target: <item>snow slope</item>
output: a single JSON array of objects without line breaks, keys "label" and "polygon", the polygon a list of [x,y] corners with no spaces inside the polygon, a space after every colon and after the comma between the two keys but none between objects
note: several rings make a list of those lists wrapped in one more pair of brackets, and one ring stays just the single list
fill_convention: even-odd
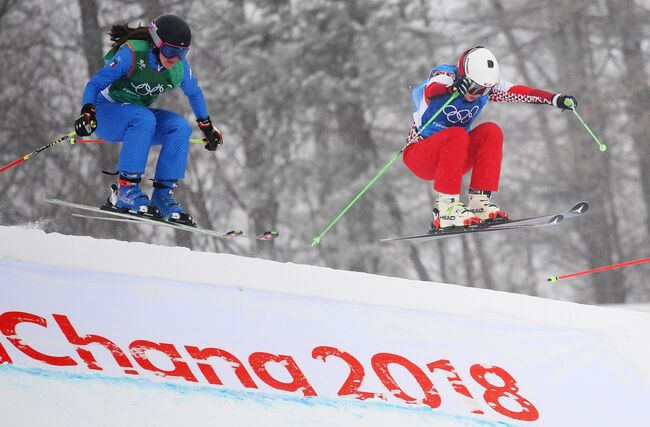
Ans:
[{"label": "snow slope", "polygon": [[351,425],[470,426],[647,425],[644,407],[650,398],[650,346],[647,339],[650,314],[569,303],[466,287],[401,279],[160,246],[52,234],[15,227],[0,227],[0,411],[4,425],[207,425],[264,425],[268,426]]}]

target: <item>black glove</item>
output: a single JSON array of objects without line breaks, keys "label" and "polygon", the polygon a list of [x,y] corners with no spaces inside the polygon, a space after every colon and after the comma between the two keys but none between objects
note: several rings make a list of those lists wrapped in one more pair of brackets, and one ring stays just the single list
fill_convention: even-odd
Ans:
[{"label": "black glove", "polygon": [[216,128],[212,123],[209,116],[204,119],[197,119],[198,126],[204,134],[207,142],[204,149],[211,151],[215,151],[219,146],[223,144],[223,140],[221,131]]},{"label": "black glove", "polygon": [[94,132],[97,127],[96,114],[96,108],[92,103],[87,103],[82,107],[80,116],[76,119],[75,124],[75,131],[78,136],[90,136]]},{"label": "black glove", "polygon": [[467,77],[466,76],[460,77],[461,76],[457,77],[452,86],[454,89],[462,95],[465,95],[468,91],[471,85],[472,85],[472,81]]},{"label": "black glove", "polygon": [[564,95],[560,94],[553,99],[553,105],[563,110],[574,110],[577,106],[577,102],[576,98],[570,95]]}]

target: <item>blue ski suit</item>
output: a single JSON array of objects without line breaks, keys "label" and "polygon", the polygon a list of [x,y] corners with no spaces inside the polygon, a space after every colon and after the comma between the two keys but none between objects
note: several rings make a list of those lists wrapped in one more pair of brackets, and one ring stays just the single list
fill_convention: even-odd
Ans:
[{"label": "blue ski suit", "polygon": [[[93,103],[96,107],[97,128],[96,132],[99,137],[111,142],[123,142],[117,167],[119,172],[144,174],[150,147],[154,145],[162,145],[156,168],[154,180],[178,180],[184,178],[188,157],[189,139],[192,132],[191,126],[183,116],[171,111],[153,108],[144,105],[116,101],[110,96],[111,85],[120,80],[148,67],[146,71],[163,73],[167,70],[159,63],[158,59],[151,49],[147,52],[144,60],[136,60],[135,49],[128,43],[124,43],[119,49],[92,78],[86,85],[82,99],[82,104]],[[182,59],[183,75],[179,85],[187,97],[195,116],[199,119],[207,118],[208,114],[204,96],[187,60]],[[160,85],[153,86],[146,83],[134,84],[132,89],[140,95],[155,96],[173,88],[172,85]]]}]

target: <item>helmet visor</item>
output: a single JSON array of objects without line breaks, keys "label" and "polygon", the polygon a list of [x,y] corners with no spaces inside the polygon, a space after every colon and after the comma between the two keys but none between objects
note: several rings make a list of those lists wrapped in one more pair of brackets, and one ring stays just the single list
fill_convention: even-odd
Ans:
[{"label": "helmet visor", "polygon": [[489,87],[484,86],[479,84],[472,81],[471,84],[466,92],[472,95],[478,95],[485,96],[489,94],[493,88],[493,86]]},{"label": "helmet visor", "polygon": [[182,47],[163,42],[159,47],[161,54],[167,58],[170,59],[174,57],[178,57],[182,61],[188,53],[189,47]]}]

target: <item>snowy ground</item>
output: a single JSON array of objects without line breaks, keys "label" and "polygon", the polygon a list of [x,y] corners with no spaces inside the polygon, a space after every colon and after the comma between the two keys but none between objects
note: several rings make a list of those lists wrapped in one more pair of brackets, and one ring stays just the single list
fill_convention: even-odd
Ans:
[{"label": "snowy ground", "polygon": [[[184,249],[53,234],[13,227],[0,227],[0,313],[23,312],[43,319],[47,324],[20,323],[12,335],[6,319],[0,318],[0,361],[3,347],[12,363],[0,364],[0,408],[4,425],[212,425],[245,426],[378,425],[440,426],[535,425],[646,425],[644,407],[650,397],[647,332],[650,322],[649,313],[595,307],[451,285],[414,281],[218,254],[198,253]],[[177,357],[162,358],[162,353],[130,351],[129,358],[138,375],[127,375],[98,343],[86,346],[103,370],[90,370],[58,328],[55,316],[65,315],[78,333],[103,335],[127,353],[136,342],[165,343],[178,351]],[[238,357],[251,374],[258,388],[245,387],[221,365],[214,365],[224,385],[210,384],[188,347],[219,347]],[[478,365],[503,367],[516,381],[516,389],[510,389],[491,405],[476,369]],[[342,396],[339,389],[352,369],[362,381],[358,390],[382,394],[384,399],[363,400]],[[54,366],[25,355],[25,343],[45,354],[70,357],[75,366]],[[261,368],[254,363],[255,354],[289,356],[291,360]],[[361,372],[335,354],[314,355],[335,347],[359,361]],[[443,361],[459,375],[453,382],[428,365]],[[430,377],[442,401],[423,404]],[[387,372],[379,368],[381,357],[407,361]],[[304,376],[302,386],[288,391],[289,385],[299,370]],[[531,401],[535,412],[517,403],[516,395]],[[183,379],[179,367],[188,368]],[[155,367],[145,364],[147,356]],[[287,369],[295,361],[295,371]]]}]

